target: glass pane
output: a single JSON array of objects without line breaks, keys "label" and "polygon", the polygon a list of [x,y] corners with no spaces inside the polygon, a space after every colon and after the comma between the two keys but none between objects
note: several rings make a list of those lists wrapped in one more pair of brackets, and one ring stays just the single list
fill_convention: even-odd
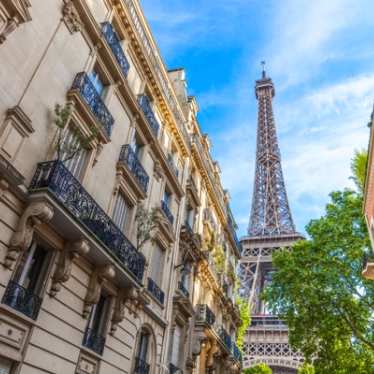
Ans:
[{"label": "glass pane", "polygon": [[103,94],[104,89],[104,85],[100,78],[98,73],[94,71],[93,71],[87,75],[94,86],[97,92],[100,96]]},{"label": "glass pane", "polygon": [[140,359],[146,362],[147,361],[147,357],[149,340],[149,334],[142,332],[140,339],[139,348],[139,355],[138,355]]},{"label": "glass pane", "polygon": [[124,197],[120,192],[117,196],[113,212],[113,220],[118,227],[122,230],[124,229],[128,212],[129,211],[129,207]]},{"label": "glass pane", "polygon": [[10,360],[0,357],[0,374],[10,374],[12,366],[12,362]]}]

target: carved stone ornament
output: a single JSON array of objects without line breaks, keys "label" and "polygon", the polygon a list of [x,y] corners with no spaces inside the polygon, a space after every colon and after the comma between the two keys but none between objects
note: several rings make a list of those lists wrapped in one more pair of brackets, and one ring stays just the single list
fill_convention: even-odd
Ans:
[{"label": "carved stone ornament", "polygon": [[81,30],[82,26],[82,22],[76,9],[75,6],[71,0],[64,0],[64,4],[62,10],[63,16],[63,20],[65,24],[70,32],[72,34]]},{"label": "carved stone ornament", "polygon": [[89,252],[89,245],[86,240],[82,239],[82,240],[67,244],[64,249],[61,253],[57,264],[55,272],[52,278],[52,284],[50,294],[53,298],[61,289],[61,284],[66,282],[70,279],[73,261],[73,260],[85,255]]},{"label": "carved stone ornament", "polygon": [[102,288],[103,283],[108,280],[115,278],[115,270],[113,265],[107,265],[103,267],[98,269],[97,269],[92,273],[89,284],[84,304],[83,318],[87,319],[91,311],[92,306],[98,303],[100,296]]},{"label": "carved stone ornament", "polygon": [[198,356],[199,356],[203,348],[206,348],[206,346],[209,342],[203,330],[195,330],[193,333],[193,338],[192,336],[193,341],[192,348],[192,355],[194,360]]},{"label": "carved stone ornament", "polygon": [[12,269],[13,265],[17,259],[19,254],[27,249],[31,244],[35,228],[39,225],[47,222],[52,219],[54,212],[53,207],[44,202],[32,202],[25,210],[19,221],[16,229],[10,241],[8,252],[5,259],[4,266],[9,269]]},{"label": "carved stone ornament", "polygon": [[138,298],[138,291],[133,287],[128,287],[130,288],[120,290],[116,298],[116,300],[112,318],[111,323],[111,329],[110,334],[114,334],[117,329],[118,325],[124,320],[125,314],[125,306],[127,302],[132,302]]},{"label": "carved stone ornament", "polygon": [[159,181],[162,179],[163,175],[163,170],[160,162],[158,161],[160,160],[156,160],[154,163],[154,176],[158,182]]},{"label": "carved stone ornament", "polygon": [[206,365],[207,367],[211,367],[214,365],[216,357],[219,353],[219,348],[218,344],[216,340],[212,341],[211,340],[211,345],[209,350],[207,353],[207,360]]}]

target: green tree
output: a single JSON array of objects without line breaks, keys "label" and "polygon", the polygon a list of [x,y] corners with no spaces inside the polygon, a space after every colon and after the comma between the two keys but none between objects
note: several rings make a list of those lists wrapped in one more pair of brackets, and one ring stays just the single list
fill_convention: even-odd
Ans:
[{"label": "green tree", "polygon": [[237,345],[241,350],[243,347],[243,345],[245,333],[250,324],[250,310],[248,301],[238,296],[236,302],[239,308],[241,323],[241,324],[238,329],[237,334]]},{"label": "green tree", "polygon": [[157,210],[154,208],[149,211],[145,209],[143,204],[139,204],[136,213],[135,218],[137,230],[137,250],[140,251],[143,246],[150,240],[152,241],[154,237],[156,231],[158,227]]},{"label": "green tree", "polygon": [[[264,296],[274,313],[280,315],[288,324],[290,331],[290,341],[294,348],[300,349],[309,361],[313,361],[316,374],[374,374],[374,283],[364,279],[361,275],[363,254],[368,251],[369,243],[366,226],[362,214],[362,189],[358,184],[358,191],[347,190],[330,193],[331,202],[327,204],[324,216],[309,223],[305,229],[311,239],[300,241],[290,250],[285,249],[274,254],[273,261],[276,270],[271,284],[266,290]],[[363,183],[361,175],[362,168],[353,166],[363,163],[354,159],[352,163],[355,181]],[[355,158],[362,156],[356,154]]]},{"label": "green tree", "polygon": [[313,366],[313,365],[306,363],[301,367],[299,368],[298,373],[299,374],[315,374],[315,370]]},{"label": "green tree", "polygon": [[263,363],[250,368],[248,368],[243,370],[243,374],[272,374],[272,369],[265,364]]},{"label": "green tree", "polygon": [[361,151],[356,151],[351,163],[351,167],[353,175],[352,178],[360,192],[362,193],[364,189],[367,169],[368,154],[367,151],[363,150]]}]

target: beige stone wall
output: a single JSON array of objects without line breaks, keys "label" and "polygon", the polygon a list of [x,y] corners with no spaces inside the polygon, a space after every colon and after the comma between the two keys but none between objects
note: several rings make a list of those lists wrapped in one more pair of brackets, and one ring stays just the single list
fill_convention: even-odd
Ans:
[{"label": "beige stone wall", "polygon": [[[183,328],[178,366],[187,372],[205,373],[205,363],[194,367],[186,362],[207,362],[208,349],[198,349],[204,339],[220,344],[213,327],[200,331],[195,323],[198,304],[207,304],[216,315],[216,325],[222,325],[234,339],[237,326],[234,294],[226,294],[222,283],[229,281],[227,274],[217,275],[214,260],[205,260],[207,233],[215,232],[220,245],[225,245],[224,262],[233,261],[235,266],[239,254],[228,231],[228,214],[219,175],[206,146],[202,164],[193,150],[194,139],[205,142],[196,119],[196,107],[189,100],[183,71],[167,74],[138,3],[130,0],[113,1],[105,0],[33,0],[30,5],[27,0],[20,0],[26,13],[9,16],[14,8],[0,8],[0,40],[0,118],[0,299],[20,267],[21,256],[32,240],[40,243],[50,252],[51,260],[39,292],[42,302],[38,316],[33,320],[14,307],[0,303],[0,356],[14,362],[11,374],[55,373],[108,374],[133,373],[141,332],[144,327],[150,334],[149,373],[168,373],[176,323]],[[91,142],[88,157],[80,183],[107,215],[112,218],[117,194],[122,191],[130,202],[132,211],[124,230],[126,237],[136,246],[135,212],[140,202],[150,211],[159,207],[166,188],[171,193],[170,210],[174,217],[174,225],[168,224],[166,216],[161,219],[156,240],[165,257],[159,285],[166,297],[163,306],[147,289],[147,279],[151,273],[155,242],[149,240],[141,250],[147,262],[141,285],[107,253],[107,249],[80,223],[74,220],[68,209],[46,192],[29,193],[28,189],[38,164],[55,158],[56,128],[53,124],[53,110],[56,103],[62,104],[73,97],[70,89],[76,74],[83,71],[88,73],[97,68],[108,87],[103,101],[115,121],[110,139],[96,139]],[[104,328],[106,339],[102,356],[83,346],[82,342],[87,326],[87,319],[83,317],[88,298],[93,296],[93,284],[108,295],[110,302],[109,314]],[[143,146],[139,160],[149,177],[148,191],[143,200],[130,180],[133,176],[121,175],[118,159],[122,146],[131,142],[135,131]],[[100,22],[111,21],[121,39],[121,44],[130,64],[130,69],[126,80],[100,31]],[[90,251],[81,256],[72,255],[71,267],[66,267],[60,291],[52,292],[55,277],[69,246],[82,239],[86,240]],[[161,127],[156,140],[136,100],[144,92],[152,98],[152,109]],[[98,123],[93,114],[83,105],[76,103],[71,120],[83,131],[89,131],[89,122]],[[111,333],[112,321],[121,292],[136,290],[136,297],[126,295],[122,318],[115,331]],[[195,219],[190,240],[182,235],[187,205],[194,207]],[[181,269],[187,262],[191,264],[188,286],[189,297],[180,294]],[[48,217],[39,212],[27,216],[28,208],[36,203],[55,212]],[[111,266],[114,276],[92,283],[96,275],[104,265]],[[187,187],[191,175],[196,183],[199,204],[193,202]],[[231,356],[220,345],[221,357],[216,364],[219,371]],[[177,178],[167,160],[169,153],[177,164],[179,172]],[[203,213],[207,209],[211,212],[215,227],[211,227]],[[176,89],[167,94],[163,82]],[[18,20],[16,27],[11,27],[11,16]],[[147,46],[153,48],[155,57],[151,57]],[[191,247],[192,236],[199,243]],[[140,23],[134,24],[134,13]]]}]

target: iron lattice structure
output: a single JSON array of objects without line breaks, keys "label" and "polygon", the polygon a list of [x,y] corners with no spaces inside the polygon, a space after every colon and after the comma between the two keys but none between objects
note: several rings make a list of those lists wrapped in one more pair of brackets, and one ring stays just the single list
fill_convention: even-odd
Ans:
[{"label": "iron lattice structure", "polygon": [[273,82],[263,71],[261,80],[256,81],[255,90],[259,108],[258,118],[256,162],[255,177],[250,221],[248,229],[248,235],[241,240],[243,249],[239,272],[241,282],[240,295],[248,300],[251,307],[252,318],[251,325],[246,334],[243,359],[244,368],[250,367],[262,362],[267,363],[273,370],[273,374],[294,374],[303,361],[301,353],[293,351],[288,343],[288,327],[278,318],[268,313],[266,305],[259,296],[267,283],[271,281],[272,268],[272,254],[281,248],[287,247],[291,248],[294,243],[302,237],[295,229],[289,205],[282,171],[281,160],[272,106],[272,100],[275,94]]}]

